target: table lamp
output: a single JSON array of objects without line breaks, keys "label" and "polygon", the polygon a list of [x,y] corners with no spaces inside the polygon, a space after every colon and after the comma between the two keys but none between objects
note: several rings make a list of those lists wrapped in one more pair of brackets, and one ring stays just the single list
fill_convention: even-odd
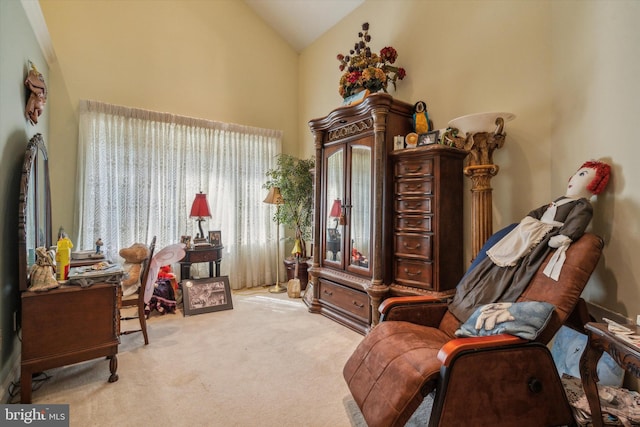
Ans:
[{"label": "table lamp", "polygon": [[199,237],[194,238],[194,243],[201,243],[206,241],[202,227],[202,221],[204,221],[204,218],[210,218],[211,216],[208,202],[205,194],[200,191],[196,195],[191,208],[190,217],[193,218],[197,218],[199,229]]},{"label": "table lamp", "polygon": [[339,198],[334,200],[329,216],[333,218],[335,218],[335,225],[334,229],[337,230],[338,224],[343,225],[345,225],[345,219],[343,215],[342,214],[342,206],[341,201]]},{"label": "table lamp", "polygon": [[279,211],[280,205],[284,204],[284,200],[280,192],[279,187],[271,187],[267,196],[264,200],[264,203],[271,204],[275,204],[277,209],[276,213],[277,231],[277,249],[276,256],[277,254],[276,275],[276,283],[269,288],[269,292],[278,293],[284,292],[288,289],[280,285],[279,278],[279,271],[280,267],[279,260],[279,240]]}]

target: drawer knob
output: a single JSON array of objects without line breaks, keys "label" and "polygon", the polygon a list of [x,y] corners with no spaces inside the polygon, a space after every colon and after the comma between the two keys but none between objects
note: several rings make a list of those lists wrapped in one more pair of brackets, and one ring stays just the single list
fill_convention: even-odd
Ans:
[{"label": "drawer knob", "polygon": [[415,222],[407,221],[407,225],[410,227],[418,227],[422,225],[422,221],[420,220],[418,221],[413,221]]},{"label": "drawer knob", "polygon": [[358,302],[354,300],[353,303],[353,305],[360,308],[364,308],[364,304],[362,303],[358,303]]},{"label": "drawer knob", "polygon": [[332,296],[333,294],[333,293],[325,289],[324,288],[323,293],[329,296]]},{"label": "drawer knob", "polygon": [[404,270],[404,271],[407,276],[418,276],[422,273],[421,270],[419,270],[416,272],[409,271],[406,267]]},{"label": "drawer knob", "polygon": [[421,246],[421,244],[419,243],[414,246],[412,246],[408,245],[406,242],[403,244],[406,249],[411,250],[415,250],[420,248]]}]

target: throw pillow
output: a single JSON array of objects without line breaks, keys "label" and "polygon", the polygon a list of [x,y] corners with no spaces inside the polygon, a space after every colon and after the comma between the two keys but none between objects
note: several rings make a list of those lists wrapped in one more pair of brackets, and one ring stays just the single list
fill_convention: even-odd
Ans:
[{"label": "throw pillow", "polygon": [[504,303],[493,303],[484,305],[477,308],[472,315],[454,334],[459,337],[469,337],[493,335],[506,333],[530,340],[535,339],[547,324],[555,308],[552,304],[546,302],[526,301],[528,302]]}]

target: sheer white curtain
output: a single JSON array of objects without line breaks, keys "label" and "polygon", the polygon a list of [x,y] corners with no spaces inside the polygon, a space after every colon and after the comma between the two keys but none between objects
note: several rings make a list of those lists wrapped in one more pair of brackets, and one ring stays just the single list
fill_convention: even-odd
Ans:
[{"label": "sheer white curtain", "polygon": [[83,100],[80,104],[78,163],[78,248],[92,248],[96,239],[102,238],[107,256],[114,261],[121,261],[117,251],[136,242],[148,242],[157,235],[157,250],[172,243],[177,243],[182,235],[195,236],[198,231],[197,223],[188,215],[196,193],[201,191],[207,194],[212,217],[203,222],[203,231],[220,230],[224,249],[220,274],[228,275],[232,288],[253,287],[275,282],[276,272],[276,225],[272,220],[272,206],[262,202],[267,192],[262,186],[266,179],[266,171],[275,166],[276,157],[281,151],[282,132],[191,118]]},{"label": "sheer white curtain", "polygon": [[371,147],[361,146],[354,145],[352,149],[351,172],[351,202],[352,206],[351,217],[351,247],[356,249],[369,259],[370,256],[369,249],[370,247],[371,225],[372,211],[371,213],[372,197],[371,172],[372,168],[371,163]]}]

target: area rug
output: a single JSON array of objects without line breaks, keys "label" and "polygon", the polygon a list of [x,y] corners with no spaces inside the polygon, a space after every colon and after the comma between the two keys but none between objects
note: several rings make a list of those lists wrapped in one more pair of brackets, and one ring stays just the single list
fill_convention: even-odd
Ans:
[{"label": "area rug", "polygon": [[233,309],[185,316],[178,310],[175,314],[152,315],[148,321],[149,345],[145,345],[141,334],[122,335],[118,356],[118,382],[108,383],[109,363],[101,358],[70,366],[47,371],[48,380],[33,392],[33,404],[70,404],[70,427],[135,427],[151,425],[158,427],[250,427],[349,427],[350,421],[341,398],[350,393],[342,376],[342,368],[362,338],[359,334],[319,314],[311,314],[300,298],[288,298],[287,294],[272,294],[261,288],[249,291],[233,291]]}]

